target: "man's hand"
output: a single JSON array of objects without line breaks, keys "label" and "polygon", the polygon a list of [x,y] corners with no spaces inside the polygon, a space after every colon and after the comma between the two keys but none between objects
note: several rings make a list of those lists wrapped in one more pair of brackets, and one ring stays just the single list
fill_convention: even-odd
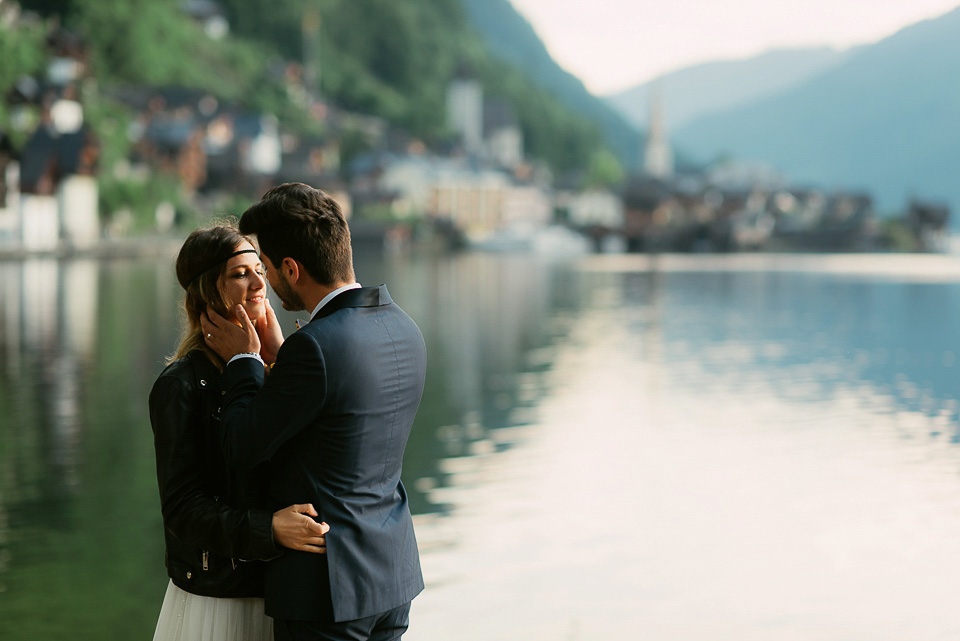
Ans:
[{"label": "man's hand", "polygon": [[201,315],[200,319],[206,345],[228,362],[234,356],[241,353],[259,353],[261,345],[255,327],[240,304],[235,307],[236,316],[240,326],[222,317],[214,310],[208,306],[205,313]]},{"label": "man's hand", "polygon": [[276,315],[268,299],[265,298],[265,316],[257,321],[256,326],[256,332],[259,338],[261,347],[260,353],[265,363],[269,365],[275,362],[278,351],[284,340]]},{"label": "man's hand", "polygon": [[318,523],[312,517],[319,516],[311,504],[297,504],[275,512],[272,519],[272,525],[274,541],[278,544],[291,549],[322,554],[326,553],[325,533],[331,528],[325,523]]}]

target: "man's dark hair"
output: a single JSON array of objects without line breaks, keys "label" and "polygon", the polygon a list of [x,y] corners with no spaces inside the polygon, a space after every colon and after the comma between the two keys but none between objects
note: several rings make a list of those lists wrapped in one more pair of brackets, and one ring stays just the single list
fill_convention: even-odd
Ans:
[{"label": "man's dark hair", "polygon": [[283,258],[289,257],[301,263],[307,272],[317,283],[329,286],[341,282],[352,283],[355,279],[353,265],[350,231],[339,204],[326,193],[303,183],[285,183],[266,192],[259,202],[248,208],[241,217],[239,224],[241,234],[256,235],[261,251],[278,270]]}]

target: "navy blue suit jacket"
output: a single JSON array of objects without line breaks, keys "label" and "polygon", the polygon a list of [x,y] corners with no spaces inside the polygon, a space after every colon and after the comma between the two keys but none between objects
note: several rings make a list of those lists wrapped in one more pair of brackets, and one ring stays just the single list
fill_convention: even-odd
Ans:
[{"label": "navy blue suit jacket", "polygon": [[405,604],[423,589],[417,545],[405,491],[400,479],[403,453],[423,391],[426,365],[425,343],[415,323],[393,302],[384,285],[344,291],[326,304],[312,321],[286,339],[267,378],[256,359],[237,359],[225,368],[221,429],[225,456],[231,464],[245,470],[268,464],[269,493],[274,511],[292,504],[312,503],[329,527],[326,556],[289,550],[267,565],[266,612],[274,618],[315,621],[345,621],[371,616]]}]

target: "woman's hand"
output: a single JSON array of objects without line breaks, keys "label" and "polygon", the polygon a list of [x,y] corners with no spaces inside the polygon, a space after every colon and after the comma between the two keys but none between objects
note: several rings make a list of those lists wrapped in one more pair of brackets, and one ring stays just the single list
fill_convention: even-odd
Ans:
[{"label": "woman's hand", "polygon": [[260,341],[260,354],[266,364],[270,365],[275,362],[278,351],[284,340],[279,324],[278,320],[269,300],[265,298],[265,313],[264,317],[257,320],[256,325],[256,332]]},{"label": "woman's hand", "polygon": [[326,546],[325,535],[331,528],[325,523],[320,523],[311,518],[319,515],[311,504],[298,504],[285,508],[274,513],[272,521],[273,534],[275,543],[291,549],[322,554],[326,553]]}]

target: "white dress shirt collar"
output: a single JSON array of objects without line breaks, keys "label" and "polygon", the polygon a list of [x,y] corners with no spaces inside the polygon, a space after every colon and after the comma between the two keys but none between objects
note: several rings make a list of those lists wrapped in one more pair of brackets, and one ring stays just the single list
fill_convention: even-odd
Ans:
[{"label": "white dress shirt collar", "polygon": [[331,292],[324,297],[313,310],[310,315],[311,321],[323,307],[331,300],[342,292],[353,289],[361,288],[361,284],[357,283],[351,283],[353,284],[346,285],[336,289]]}]

